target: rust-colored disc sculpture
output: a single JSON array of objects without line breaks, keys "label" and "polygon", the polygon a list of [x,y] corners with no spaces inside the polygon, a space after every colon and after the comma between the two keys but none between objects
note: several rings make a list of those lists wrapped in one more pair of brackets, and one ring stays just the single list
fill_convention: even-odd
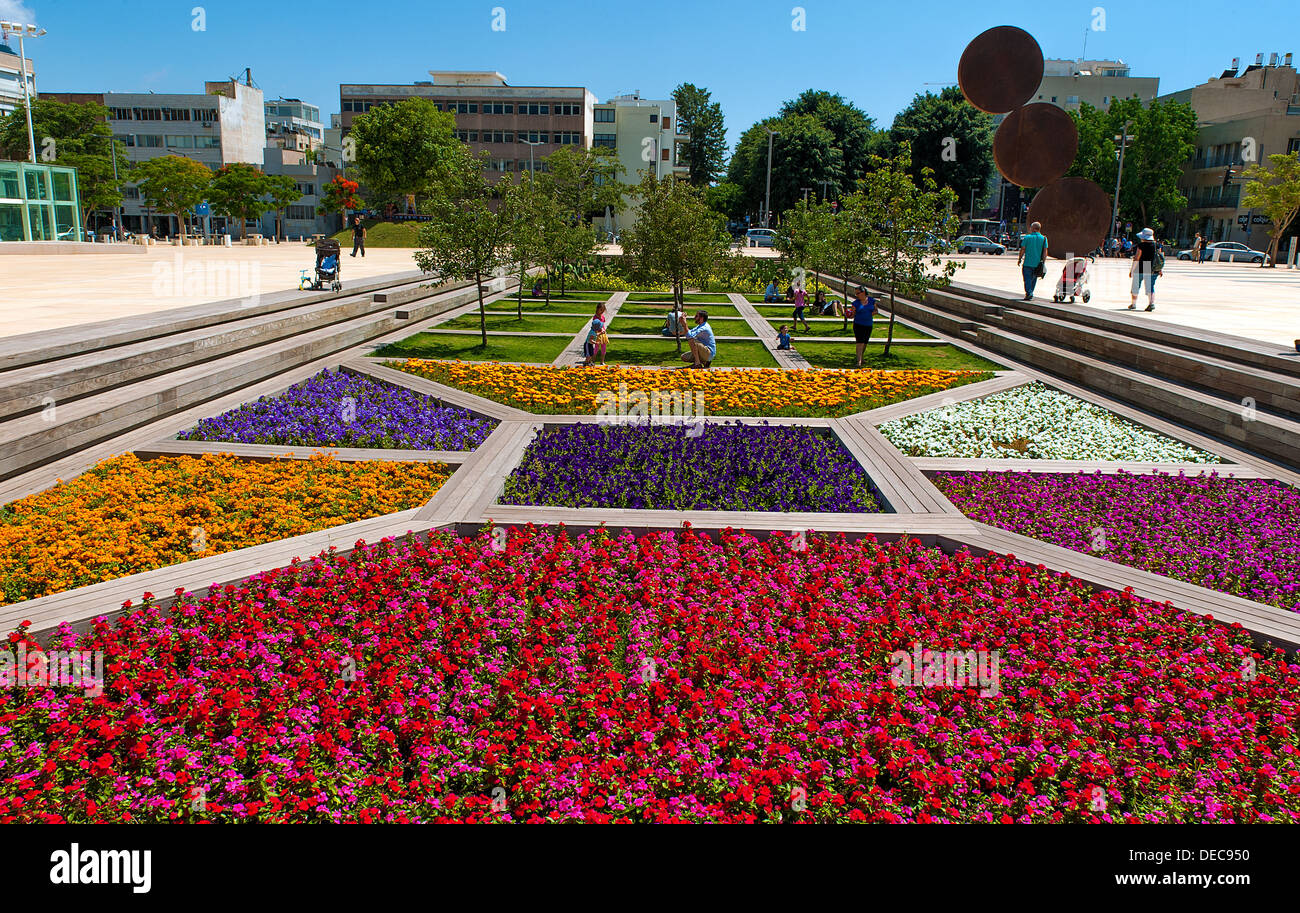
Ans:
[{"label": "rust-colored disc sculpture", "polygon": [[1028,223],[1040,222],[1049,242],[1050,257],[1061,259],[1071,256],[1086,256],[1097,248],[1106,236],[1111,214],[1111,201],[1105,191],[1092,181],[1084,178],[1059,178],[1044,187],[1035,195],[1028,211]]},{"label": "rust-colored disc sculpture", "polygon": [[999,171],[1008,181],[1022,187],[1040,188],[1063,176],[1073,163],[1078,147],[1078,131],[1070,115],[1054,104],[1036,103],[1019,108],[1008,114],[996,132],[993,145],[994,158]]},{"label": "rust-colored disc sculpture", "polygon": [[1039,44],[1028,32],[1013,26],[999,26],[982,32],[968,44],[959,61],[958,82],[965,97],[975,107],[989,114],[1003,114],[1011,111],[1031,99],[1041,83],[1044,72],[1044,58]]}]

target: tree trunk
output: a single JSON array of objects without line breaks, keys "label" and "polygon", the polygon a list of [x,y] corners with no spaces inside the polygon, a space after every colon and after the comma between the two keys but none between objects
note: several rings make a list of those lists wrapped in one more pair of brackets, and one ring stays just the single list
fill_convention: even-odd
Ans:
[{"label": "tree trunk", "polygon": [[183,214],[179,211],[174,213],[174,214],[178,220],[178,232],[182,240],[182,244],[185,237],[185,232]]},{"label": "tree trunk", "polygon": [[560,262],[561,293],[561,297],[565,297],[566,291],[566,267],[567,261],[562,258]]},{"label": "tree trunk", "polygon": [[684,320],[684,301],[681,291],[681,282],[677,279],[673,279],[673,309],[675,313],[673,330],[677,353],[680,357],[682,351],[681,320]]},{"label": "tree trunk", "polygon": [[521,269],[519,279],[519,285],[517,297],[517,318],[522,321],[522,299],[524,286],[527,276],[527,266],[521,263]]},{"label": "tree trunk", "polygon": [[895,296],[897,267],[897,245],[892,250],[889,298],[890,304],[890,315],[887,333],[887,338],[883,354],[884,358],[888,358],[892,342],[896,310]]},{"label": "tree trunk", "polygon": [[479,308],[480,325],[482,344],[485,349],[488,343],[486,331],[486,316],[484,299],[483,294],[482,275],[476,272],[475,277]]},{"label": "tree trunk", "polygon": [[842,331],[847,332],[848,326],[848,318],[849,282],[847,273],[843,275],[843,292],[844,300],[842,308],[843,324]]},{"label": "tree trunk", "polygon": [[549,309],[550,299],[550,276],[551,274],[549,265],[544,269],[545,294],[545,298],[547,309]]}]

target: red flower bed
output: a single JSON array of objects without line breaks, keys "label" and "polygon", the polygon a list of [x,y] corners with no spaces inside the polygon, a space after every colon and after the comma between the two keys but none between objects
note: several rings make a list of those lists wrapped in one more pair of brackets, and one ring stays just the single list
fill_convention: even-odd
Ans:
[{"label": "red flower bed", "polygon": [[[948,556],[914,542],[755,540],[740,532],[717,544],[689,532],[567,538],[553,531],[515,530],[500,549],[494,536],[390,543],[292,565],[164,611],[152,605],[57,645],[105,652],[105,692],[11,687],[0,692],[0,821],[238,820],[1027,821],[1300,820],[1299,667],[1253,650],[1244,632],[1122,594],[1094,595],[1076,581],[1003,557]],[[896,676],[898,656],[968,650],[996,658],[999,680],[992,689]]]}]

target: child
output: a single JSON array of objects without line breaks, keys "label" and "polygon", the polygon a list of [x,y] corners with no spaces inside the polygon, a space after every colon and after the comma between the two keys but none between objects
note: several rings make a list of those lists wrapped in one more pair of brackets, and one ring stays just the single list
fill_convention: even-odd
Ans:
[{"label": "child", "polygon": [[604,366],[608,344],[606,306],[603,302],[597,306],[589,327],[588,334],[583,346],[584,366],[594,365],[598,353]]},{"label": "child", "polygon": [[777,350],[792,350],[791,338],[787,330],[787,325],[781,325],[778,330],[777,340],[778,340]]},{"label": "child", "polygon": [[802,322],[805,332],[810,332],[810,328],[805,317],[804,312],[806,305],[806,294],[803,288],[792,289],[792,298],[794,306],[792,318],[795,324]]}]

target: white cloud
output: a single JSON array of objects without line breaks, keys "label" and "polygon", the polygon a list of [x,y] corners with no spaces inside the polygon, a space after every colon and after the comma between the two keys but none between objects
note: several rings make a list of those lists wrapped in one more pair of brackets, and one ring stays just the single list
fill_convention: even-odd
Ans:
[{"label": "white cloud", "polygon": [[0,19],[19,22],[25,24],[33,24],[37,22],[34,11],[21,0],[0,0]]}]

